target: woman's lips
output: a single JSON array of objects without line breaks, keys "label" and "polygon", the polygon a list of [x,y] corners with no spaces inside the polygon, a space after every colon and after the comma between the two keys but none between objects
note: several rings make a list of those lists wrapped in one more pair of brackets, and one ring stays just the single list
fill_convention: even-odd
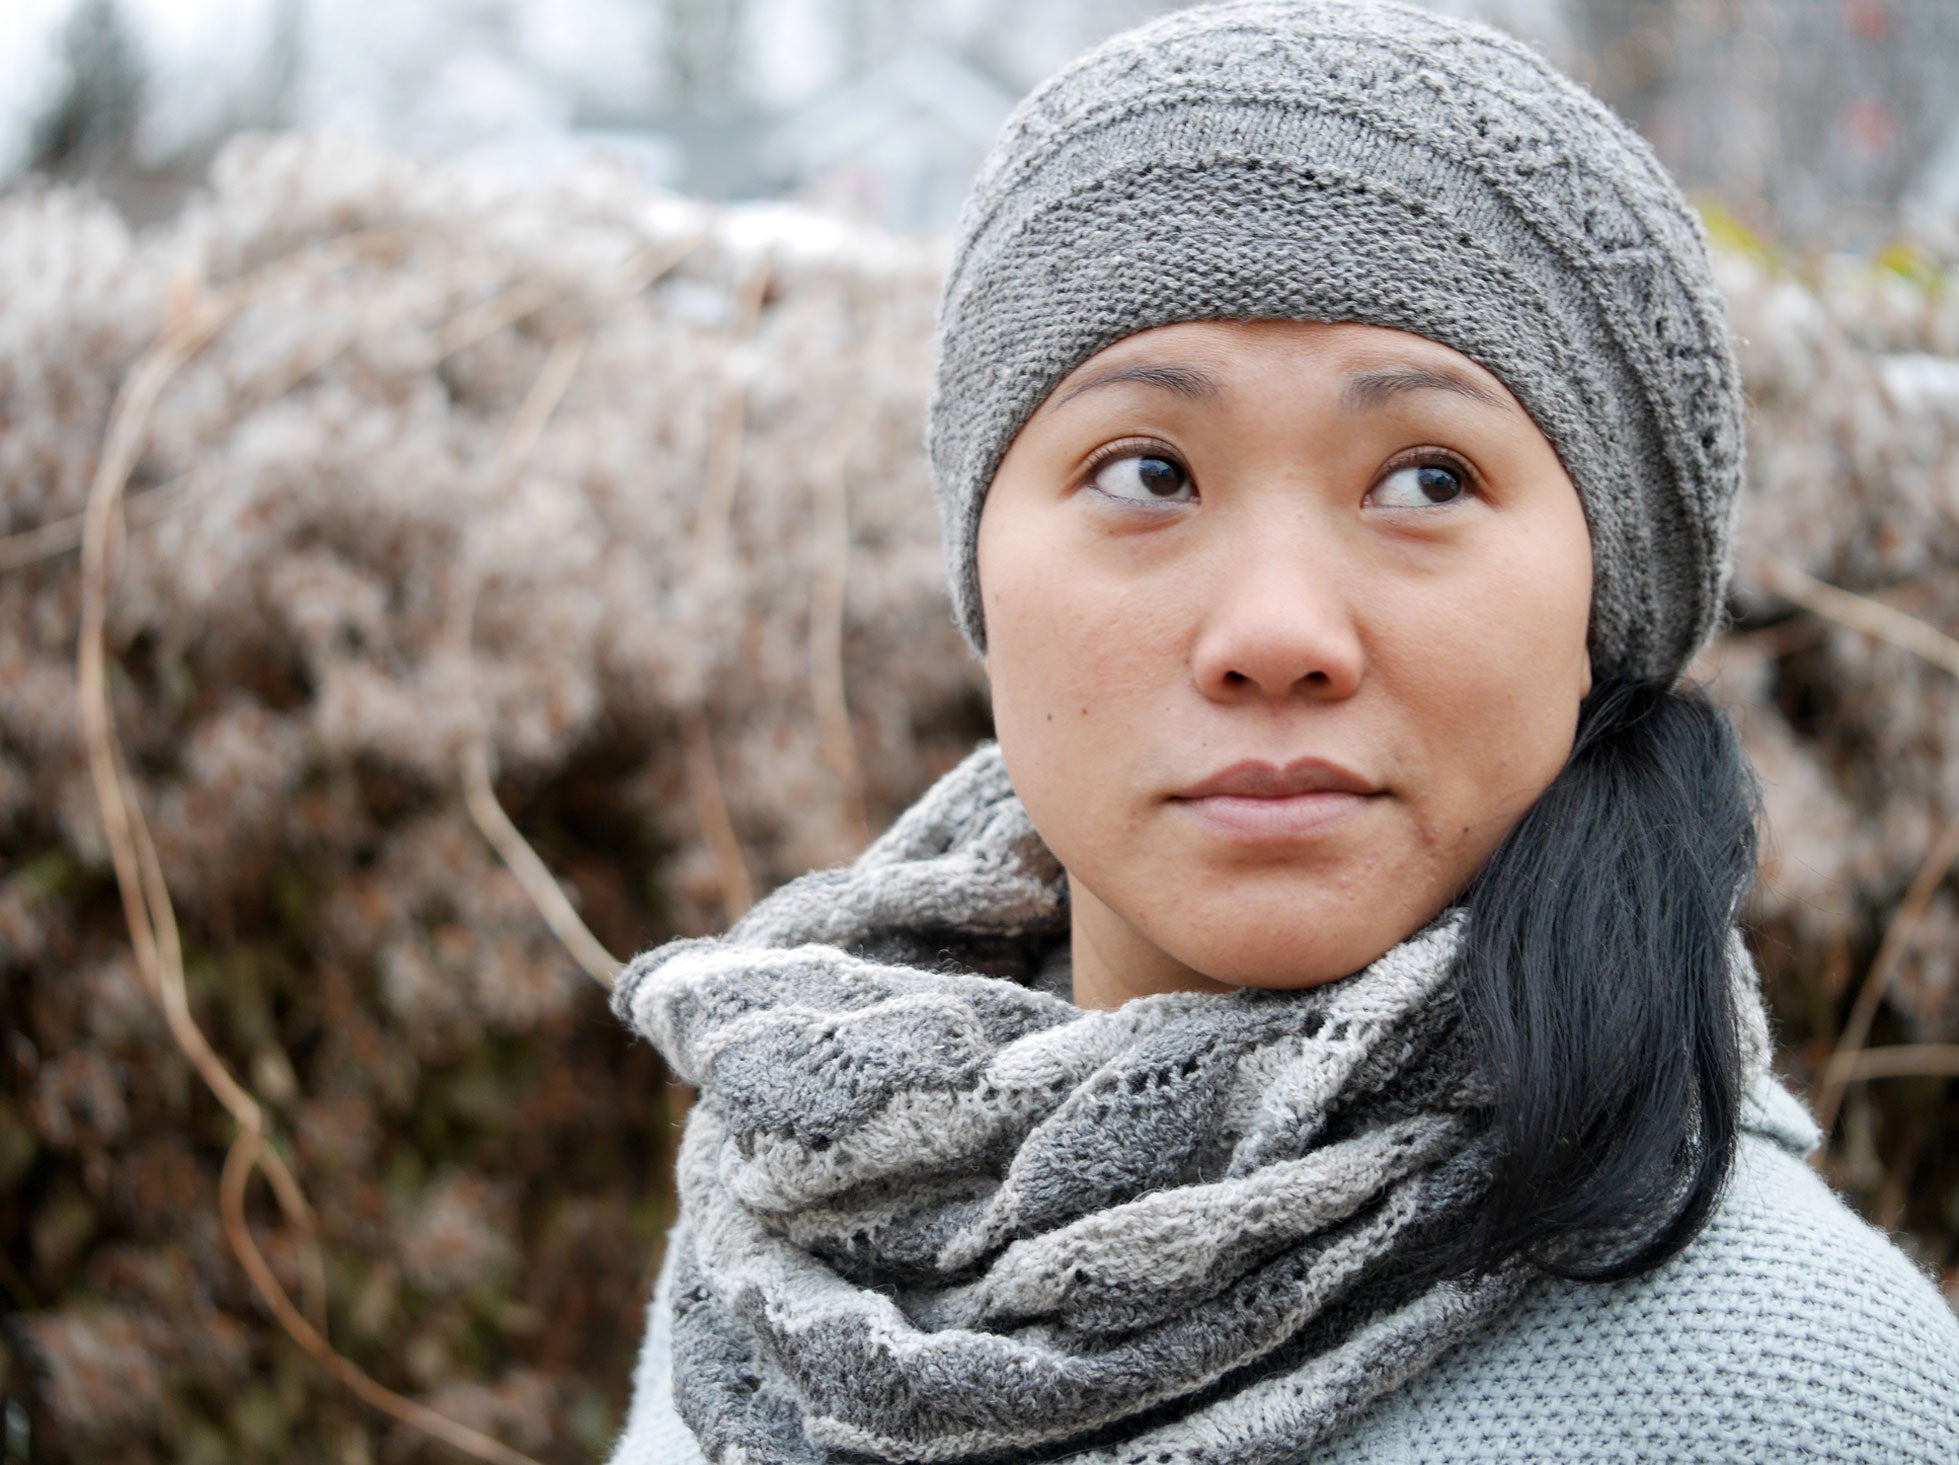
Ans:
[{"label": "woman's lips", "polygon": [[1362,775],[1323,760],[1303,759],[1283,767],[1255,761],[1237,763],[1172,796],[1171,800],[1218,834],[1235,840],[1264,843],[1304,841],[1330,834],[1357,816],[1380,790]]}]

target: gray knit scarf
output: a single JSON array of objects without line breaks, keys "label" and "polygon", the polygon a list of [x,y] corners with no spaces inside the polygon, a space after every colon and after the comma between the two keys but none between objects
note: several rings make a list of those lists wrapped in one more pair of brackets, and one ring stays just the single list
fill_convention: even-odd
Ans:
[{"label": "gray knit scarf", "polygon": [[[1091,1013],[1038,989],[1036,972],[1068,936],[1065,878],[1015,798],[996,747],[984,747],[949,774],[853,865],[794,881],[720,938],[677,941],[634,960],[616,989],[615,1006],[700,1093],[680,1146],[673,1327],[674,1396],[680,1414],[717,1465],[1068,1460],[1101,1464],[1289,1462],[1496,1315],[1528,1284],[1521,1262],[1480,1280],[1411,1285],[1397,1258],[1470,1217],[1489,1167],[1449,986],[1461,917],[1449,913],[1352,977],[1305,992],[1166,993]],[[1751,968],[1745,972],[1752,1069],[1764,1066],[1767,1043]]]}]

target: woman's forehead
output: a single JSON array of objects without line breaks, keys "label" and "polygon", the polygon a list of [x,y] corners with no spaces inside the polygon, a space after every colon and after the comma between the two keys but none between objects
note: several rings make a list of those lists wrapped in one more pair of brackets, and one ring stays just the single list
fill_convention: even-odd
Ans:
[{"label": "woman's forehead", "polygon": [[1098,351],[1071,370],[1049,394],[1040,411],[1050,413],[1099,388],[1127,383],[1157,388],[1197,402],[1220,401],[1234,389],[1296,372],[1340,380],[1348,405],[1358,411],[1379,406],[1412,387],[1448,392],[1492,408],[1528,415],[1498,376],[1456,349],[1413,333],[1361,323],[1284,320],[1204,320],[1173,323],[1137,332]]}]

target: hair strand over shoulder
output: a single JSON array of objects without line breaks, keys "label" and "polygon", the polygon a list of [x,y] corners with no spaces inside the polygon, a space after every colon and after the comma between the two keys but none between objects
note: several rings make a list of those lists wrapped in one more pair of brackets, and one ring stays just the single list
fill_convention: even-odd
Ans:
[{"label": "hair strand over shoulder", "polygon": [[1463,1240],[1458,1269],[1485,1270],[1516,1254],[1561,1277],[1608,1281],[1651,1270],[1684,1248],[1711,1218],[1738,1146],[1743,1046],[1728,956],[1736,909],[1756,870],[1759,791],[1728,717],[1703,693],[1646,681],[1603,681],[1582,703],[1574,748],[1565,768],[1494,854],[1465,896],[1469,920],[1459,976],[1473,1060],[1494,1086],[1488,1118],[1498,1152],[1480,1234]]}]

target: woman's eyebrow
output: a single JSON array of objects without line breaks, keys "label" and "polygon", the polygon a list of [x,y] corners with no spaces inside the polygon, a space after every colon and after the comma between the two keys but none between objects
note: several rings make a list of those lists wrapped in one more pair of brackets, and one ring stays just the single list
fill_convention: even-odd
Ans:
[{"label": "woman's eyebrow", "polygon": [[1374,410],[1391,398],[1402,393],[1421,391],[1441,391],[1460,395],[1486,406],[1507,412],[1517,410],[1511,399],[1450,368],[1396,365],[1357,373],[1350,377],[1345,392],[1346,403],[1352,411]]},{"label": "woman's eyebrow", "polygon": [[1046,404],[1046,410],[1055,410],[1082,393],[1119,383],[1136,383],[1165,390],[1192,400],[1214,400],[1222,394],[1217,379],[1200,367],[1168,363],[1138,363],[1124,366],[1114,366],[1092,373]]}]

